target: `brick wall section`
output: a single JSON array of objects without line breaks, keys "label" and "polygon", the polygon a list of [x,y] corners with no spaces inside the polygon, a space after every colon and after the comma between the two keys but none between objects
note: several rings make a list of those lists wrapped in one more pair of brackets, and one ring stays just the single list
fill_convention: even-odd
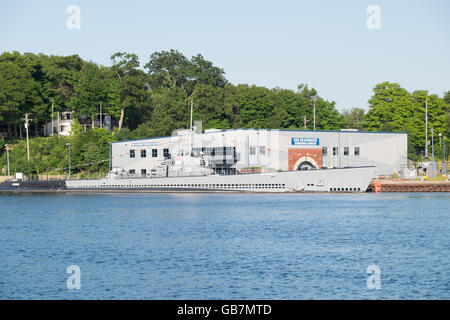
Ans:
[{"label": "brick wall section", "polygon": [[306,156],[312,158],[318,164],[319,168],[322,168],[322,149],[320,148],[317,148],[313,149],[289,149],[288,152],[288,159],[289,171],[297,170],[298,169],[294,167],[297,161],[301,158]]}]

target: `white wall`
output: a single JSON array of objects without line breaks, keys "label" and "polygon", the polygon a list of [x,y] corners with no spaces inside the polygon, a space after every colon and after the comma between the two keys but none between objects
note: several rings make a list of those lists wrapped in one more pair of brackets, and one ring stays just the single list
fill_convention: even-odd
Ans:
[{"label": "white wall", "polygon": [[[256,166],[269,169],[282,170],[288,170],[288,150],[292,148],[312,148],[308,145],[292,145],[292,138],[319,138],[318,147],[328,147],[328,153],[323,159],[323,166],[330,167],[339,167],[339,156],[333,156],[333,147],[338,147],[340,140],[341,167],[374,165],[378,167],[377,175],[390,175],[394,172],[399,172],[402,166],[406,164],[407,150],[407,135],[403,133],[338,132],[328,131],[272,130],[238,129],[202,134],[194,134],[192,140],[192,147],[236,147],[239,160],[235,167],[242,168]],[[166,137],[112,143],[112,166],[127,169],[134,169],[137,175],[140,175],[141,169],[147,169],[147,173],[164,159],[162,150],[167,147],[172,155],[189,150],[189,135],[187,131],[183,136]],[[255,148],[255,155],[249,155],[247,145]],[[135,158],[130,160],[129,149],[135,149]],[[354,147],[360,147],[360,156],[354,156]],[[154,148],[158,149],[158,158],[152,158],[152,152]],[[141,158],[140,152],[142,148],[146,150],[147,158]],[[344,147],[349,147],[349,156],[344,156]],[[259,147],[264,147],[265,152],[261,155]]]},{"label": "white wall", "polygon": [[[327,155],[323,157],[323,166],[328,167],[338,167],[375,165],[378,168],[377,175],[390,175],[395,172],[399,172],[402,166],[406,165],[407,153],[407,134],[403,133],[390,133],[330,131],[281,131],[282,137],[281,142],[282,150],[286,150],[290,148],[308,148],[308,146],[293,146],[291,142],[292,137],[319,138],[319,147],[327,147]],[[333,147],[338,147],[340,155],[333,156]],[[355,147],[360,147],[360,155],[355,157]],[[349,155],[344,155],[344,148],[349,147]]]}]

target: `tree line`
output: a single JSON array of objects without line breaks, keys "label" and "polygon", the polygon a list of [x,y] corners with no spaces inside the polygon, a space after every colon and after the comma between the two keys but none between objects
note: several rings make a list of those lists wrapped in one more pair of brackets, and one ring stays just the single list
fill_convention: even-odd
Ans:
[{"label": "tree line", "polygon": [[[177,50],[154,52],[145,64],[141,64],[136,54],[120,52],[111,55],[111,66],[104,66],[82,59],[77,55],[65,56],[12,52],[5,52],[0,55],[0,137],[7,142],[18,143],[18,150],[23,147],[24,127],[23,115],[30,112],[32,120],[29,126],[29,134],[37,141],[30,143],[41,149],[43,158],[48,157],[64,139],[80,139],[79,150],[80,158],[73,160],[88,163],[107,157],[107,147],[100,146],[100,142],[170,135],[174,129],[189,127],[189,104],[192,98],[195,104],[194,118],[203,121],[203,128],[231,129],[236,128],[313,129],[313,104],[316,111],[316,130],[338,130],[345,128],[372,131],[403,131],[409,134],[409,157],[414,160],[419,158],[425,144],[425,103],[428,103],[429,127],[433,127],[435,135],[448,136],[450,120],[450,90],[441,97],[424,90],[409,92],[396,83],[384,82],[375,85],[367,114],[363,108],[346,109],[339,113],[335,106],[335,102],[326,100],[306,84],[299,84],[297,90],[273,88],[243,84],[233,85],[226,79],[224,70],[204,58],[201,54],[188,58]],[[102,130],[94,130],[89,133],[80,131],[71,138],[55,139],[42,139],[42,128],[58,111],[74,111],[77,117],[84,116],[92,120],[98,115],[100,104],[103,111],[117,120],[117,125],[112,133]],[[48,167],[60,167],[65,160],[60,158],[60,163],[44,160],[31,171],[36,173]],[[104,168],[108,164],[102,163],[96,169]],[[5,153],[2,147],[0,153]]]}]

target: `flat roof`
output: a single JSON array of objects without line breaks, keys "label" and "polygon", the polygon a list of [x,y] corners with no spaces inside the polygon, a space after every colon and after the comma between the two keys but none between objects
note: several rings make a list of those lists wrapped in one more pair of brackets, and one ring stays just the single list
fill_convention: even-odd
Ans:
[{"label": "flat roof", "polygon": [[328,132],[349,133],[364,133],[383,134],[407,134],[407,132],[397,132],[377,131],[357,131],[327,130],[311,130],[291,129],[254,129],[244,128],[240,128],[238,129],[233,129],[236,130],[256,130],[277,131],[286,131],[307,132]]},{"label": "flat roof", "polygon": [[[243,128],[239,128],[235,129],[221,129],[221,131],[209,132],[202,132],[202,134],[212,134],[222,132],[229,132],[241,130],[246,131],[250,130],[259,131],[276,131],[293,132],[324,133],[345,133],[345,134],[349,133],[353,134],[357,133],[382,134],[407,134],[407,132],[394,132],[378,131],[380,132],[372,131],[352,131],[330,130],[311,130],[289,129],[265,129]],[[176,137],[178,136],[161,136],[159,137],[155,137],[138,139],[118,141],[114,141],[111,143],[120,143],[138,141],[158,139]]]}]

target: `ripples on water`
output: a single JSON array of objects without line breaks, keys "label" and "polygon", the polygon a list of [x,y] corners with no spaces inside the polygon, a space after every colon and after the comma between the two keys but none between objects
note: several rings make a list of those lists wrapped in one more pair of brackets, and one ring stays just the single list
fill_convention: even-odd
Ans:
[{"label": "ripples on water", "polygon": [[[450,299],[450,193],[401,193],[395,194],[83,194],[0,195],[0,299],[286,299]],[[81,290],[67,290],[66,267],[77,264],[81,269]],[[368,266],[373,264],[381,267],[381,290],[369,290],[366,285]]]}]

